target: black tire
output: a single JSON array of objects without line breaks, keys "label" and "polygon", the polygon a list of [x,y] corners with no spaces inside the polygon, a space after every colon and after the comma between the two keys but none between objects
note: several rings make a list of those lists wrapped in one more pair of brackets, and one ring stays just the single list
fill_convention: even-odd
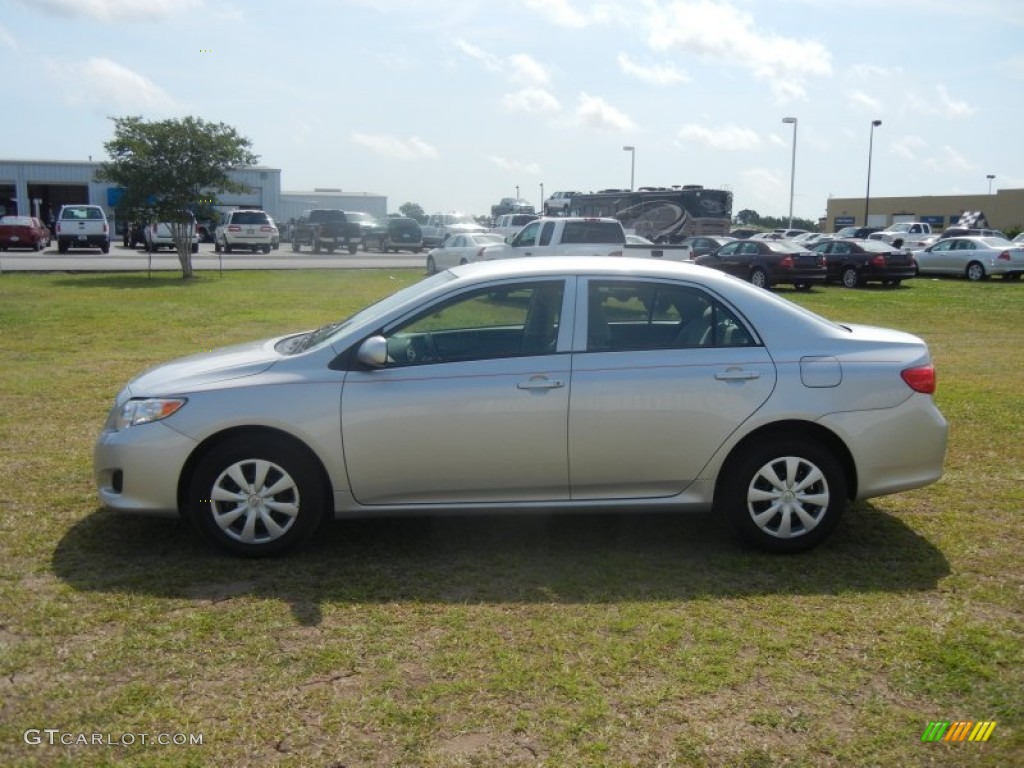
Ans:
[{"label": "black tire", "polygon": [[348,252],[351,256],[352,255],[356,254],[357,250],[357,245],[348,245]]},{"label": "black tire", "polygon": [[859,274],[856,268],[851,266],[846,266],[841,273],[841,282],[844,287],[852,289],[860,286],[862,282]]},{"label": "black tire", "polygon": [[380,253],[387,253],[389,249],[388,243],[385,238],[380,238],[378,245],[378,249]]},{"label": "black tire", "polygon": [[301,248],[301,244],[293,237],[291,245],[292,252],[300,252]]},{"label": "black tire", "polygon": [[[306,542],[325,517],[325,491],[323,481],[312,459],[303,447],[289,440],[261,435],[242,435],[224,442],[201,459],[190,481],[186,509],[193,523],[206,539],[232,554],[248,557],[261,557],[281,554]],[[235,481],[239,477],[245,478],[249,485]],[[272,494],[267,492],[275,485],[280,487]]]},{"label": "black tire", "polygon": [[223,249],[226,254],[230,254],[233,250],[233,246],[225,242]]},{"label": "black tire", "polygon": [[771,286],[767,272],[762,267],[756,267],[751,270],[749,281],[755,286],[767,289]]},{"label": "black tire", "polygon": [[312,241],[312,249],[314,254],[318,254],[321,253],[321,244],[319,238],[314,235]]},{"label": "black tire", "polygon": [[58,250],[60,254],[64,254],[68,253],[69,249],[69,243],[66,241],[58,241]]},{"label": "black tire", "polygon": [[436,264],[432,256],[428,256],[426,263],[426,271],[428,275],[433,275],[437,273],[437,269]]},{"label": "black tire", "polygon": [[987,275],[984,267],[980,262],[972,261],[966,266],[965,275],[969,281],[976,282],[986,279]]},{"label": "black tire", "polygon": [[271,250],[272,250],[270,245],[263,245],[261,249],[264,254],[270,254]]},{"label": "black tire", "polygon": [[737,534],[746,542],[762,550],[775,553],[795,553],[809,550],[824,541],[836,527],[847,502],[847,488],[845,475],[839,463],[830,451],[812,438],[783,438],[752,444],[727,463],[716,499],[716,507],[726,515]]},{"label": "black tire", "polygon": [[108,254],[110,249],[109,241],[100,246],[100,249],[103,254]]},{"label": "black tire", "polygon": [[199,252],[199,243],[197,242],[198,243],[193,243],[191,246],[191,253],[195,254]]}]

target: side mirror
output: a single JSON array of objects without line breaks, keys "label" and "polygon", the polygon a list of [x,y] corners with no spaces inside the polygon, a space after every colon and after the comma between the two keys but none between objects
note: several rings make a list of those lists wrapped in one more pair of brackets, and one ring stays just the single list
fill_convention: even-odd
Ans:
[{"label": "side mirror", "polygon": [[515,235],[507,235],[505,238],[505,243],[511,245],[513,244],[514,236]]},{"label": "side mirror", "polygon": [[388,361],[387,341],[383,336],[377,335],[368,338],[361,344],[357,352],[357,361],[362,365],[373,368],[380,368],[386,366]]}]

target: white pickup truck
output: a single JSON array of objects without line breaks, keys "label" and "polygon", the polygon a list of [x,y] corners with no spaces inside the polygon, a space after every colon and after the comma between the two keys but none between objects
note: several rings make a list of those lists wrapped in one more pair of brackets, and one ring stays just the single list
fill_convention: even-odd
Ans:
[{"label": "white pickup truck", "polygon": [[687,245],[627,244],[626,235],[621,222],[612,218],[550,217],[535,220],[524,227],[516,234],[507,237],[505,243],[484,247],[479,260],[489,260],[505,258],[548,256],[623,256],[661,258],[683,261],[691,259],[691,248]]},{"label": "white pickup truck", "polygon": [[869,234],[869,239],[880,240],[892,245],[896,245],[896,240],[901,240],[900,246],[907,249],[916,250],[924,247],[934,241],[931,225],[925,222],[901,222],[890,225],[887,229]]}]

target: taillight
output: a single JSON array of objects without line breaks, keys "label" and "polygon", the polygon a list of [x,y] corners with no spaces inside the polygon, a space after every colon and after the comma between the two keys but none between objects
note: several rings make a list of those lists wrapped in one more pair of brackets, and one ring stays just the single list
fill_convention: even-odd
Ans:
[{"label": "taillight", "polygon": [[794,262],[792,256],[786,254],[780,261],[778,265],[779,268],[788,269],[792,269]]},{"label": "taillight", "polygon": [[241,231],[241,227],[238,225],[229,225],[227,228],[228,231],[233,232],[237,232]]},{"label": "taillight", "polygon": [[886,263],[886,259],[884,255],[880,254],[871,259],[871,264],[876,267],[885,267]]},{"label": "taillight", "polygon": [[917,392],[925,394],[933,394],[936,389],[936,372],[933,364],[926,365],[907,369],[901,371],[901,376],[910,388]]},{"label": "taillight", "polygon": [[272,226],[267,225],[263,225],[262,227],[261,225],[261,231],[264,232],[269,232],[273,230]]},{"label": "taillight", "polygon": [[999,254],[997,258],[999,260],[1011,261],[1011,255],[1009,251],[1004,251]]}]

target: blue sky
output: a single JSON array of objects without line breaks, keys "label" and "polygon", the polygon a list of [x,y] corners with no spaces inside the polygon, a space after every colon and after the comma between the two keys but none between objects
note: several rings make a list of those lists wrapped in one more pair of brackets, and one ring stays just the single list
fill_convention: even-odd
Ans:
[{"label": "blue sky", "polygon": [[631,156],[622,146],[635,146],[635,185],[697,184],[734,190],[734,212],[748,207],[766,215],[788,215],[793,128],[782,117],[798,118],[794,215],[814,219],[824,214],[828,197],[864,196],[871,120],[883,120],[874,133],[871,197],[984,193],[994,173],[993,189],[1024,187],[1024,9],[1021,0],[775,0],[645,0],[614,2],[571,0],[291,0],[4,0],[0,5],[0,61],[6,74],[0,157],[18,159],[100,160],[111,134],[110,115],[140,114],[149,119],[194,115],[231,124],[251,140],[263,164],[280,168],[285,191],[327,187],[387,195],[390,211],[411,200],[428,212],[458,210],[479,214],[515,191],[535,202],[554,191],[629,187]]}]

